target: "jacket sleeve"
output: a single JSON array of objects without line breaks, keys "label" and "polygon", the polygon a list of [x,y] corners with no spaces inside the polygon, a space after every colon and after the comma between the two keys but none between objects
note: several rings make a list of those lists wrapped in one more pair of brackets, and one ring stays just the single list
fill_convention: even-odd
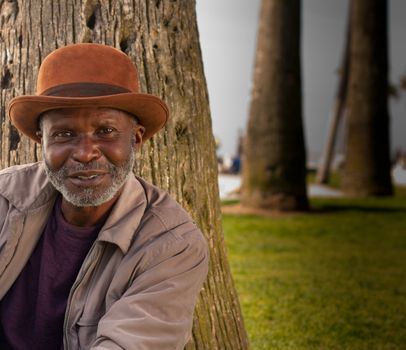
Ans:
[{"label": "jacket sleeve", "polygon": [[110,308],[100,321],[98,325],[96,341],[93,345],[92,350],[117,349],[131,349],[166,350],[183,349],[189,339],[192,325],[194,308],[198,294],[207,275],[208,263],[207,243],[197,228],[185,235],[179,236],[173,235],[174,239],[169,243],[148,250],[149,260],[148,266],[140,274],[135,277],[127,291]]}]

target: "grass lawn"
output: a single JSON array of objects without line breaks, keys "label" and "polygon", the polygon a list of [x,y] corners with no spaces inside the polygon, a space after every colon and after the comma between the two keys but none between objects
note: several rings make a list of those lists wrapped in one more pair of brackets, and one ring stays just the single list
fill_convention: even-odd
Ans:
[{"label": "grass lawn", "polygon": [[312,199],[313,213],[271,218],[224,215],[223,224],[230,263],[241,303],[252,350],[289,349],[406,349],[406,189],[399,189],[396,197],[376,199]]}]

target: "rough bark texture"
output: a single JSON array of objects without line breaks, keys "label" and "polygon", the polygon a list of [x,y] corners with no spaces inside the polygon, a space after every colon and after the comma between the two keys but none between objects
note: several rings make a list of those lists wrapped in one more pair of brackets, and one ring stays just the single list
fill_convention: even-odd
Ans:
[{"label": "rough bark texture", "polygon": [[351,4],[352,8],[352,27],[350,50],[350,78],[348,94],[348,110],[346,160],[343,182],[343,189],[349,194],[355,196],[386,195],[392,194],[392,187],[390,174],[389,137],[388,88],[387,76],[388,72],[387,15],[387,0],[353,0]]},{"label": "rough bark texture", "polygon": [[308,207],[306,188],[305,151],[302,120],[301,74],[300,63],[300,0],[263,0],[261,10],[254,77],[254,84],[244,152],[243,167],[243,182],[242,203],[246,206],[263,207],[284,210],[302,210]]},{"label": "rough bark texture", "polygon": [[40,62],[53,49],[75,42],[90,42],[105,43],[116,47],[127,53],[136,63],[140,74],[141,90],[161,96],[168,103],[171,113],[171,118],[166,128],[145,145],[138,161],[137,173],[169,192],[189,211],[208,238],[211,256],[210,273],[197,306],[192,339],[186,349],[248,349],[247,338],[244,330],[238,301],[225,254],[218,194],[217,169],[206,86],[201,58],[195,12],[195,1],[189,0],[132,0],[61,0],[57,1],[47,0],[0,0],[1,106],[1,168],[16,164],[36,161],[40,154],[39,147],[24,137],[20,138],[5,115],[5,105],[14,95],[31,94],[35,93],[35,81]]}]

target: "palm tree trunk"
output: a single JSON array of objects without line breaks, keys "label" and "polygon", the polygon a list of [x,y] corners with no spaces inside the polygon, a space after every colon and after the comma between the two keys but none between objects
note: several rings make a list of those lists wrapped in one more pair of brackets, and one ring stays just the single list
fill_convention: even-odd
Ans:
[{"label": "palm tree trunk", "polygon": [[390,172],[390,151],[388,97],[388,54],[387,31],[387,0],[353,0],[351,4],[352,8],[352,27],[350,52],[350,76],[348,96],[348,112],[346,157],[343,184],[344,191],[353,196],[392,195],[392,186]]},{"label": "palm tree trunk", "polygon": [[306,190],[306,160],[302,120],[302,102],[300,56],[300,24],[301,4],[300,0],[263,0],[261,10],[257,47],[253,90],[243,160],[243,173],[242,204],[246,206],[259,207],[282,210],[300,210],[307,209],[308,205]]},{"label": "palm tree trunk", "polygon": [[348,87],[349,63],[349,58],[351,27],[351,11],[349,11],[345,46],[340,69],[336,95],[334,106],[332,112],[330,125],[326,144],[323,151],[320,163],[318,167],[316,178],[316,182],[320,184],[327,184],[329,180],[331,169],[331,163],[333,162],[334,154],[334,149],[339,128],[340,122],[342,122],[345,112]]}]

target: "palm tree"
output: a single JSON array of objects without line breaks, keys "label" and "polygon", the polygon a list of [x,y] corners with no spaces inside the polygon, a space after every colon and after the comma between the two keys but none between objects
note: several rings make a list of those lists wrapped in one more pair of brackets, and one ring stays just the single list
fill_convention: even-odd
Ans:
[{"label": "palm tree", "polygon": [[392,186],[390,172],[390,146],[388,100],[388,53],[387,30],[387,16],[388,6],[386,0],[352,0],[351,5],[352,18],[351,23],[350,64],[348,98],[347,141],[345,166],[343,180],[343,189],[351,196],[392,195]]},{"label": "palm tree", "polygon": [[282,210],[303,210],[308,208],[308,203],[306,191],[306,160],[302,120],[302,103],[300,59],[301,5],[300,0],[262,0],[255,66],[253,91],[246,137],[244,148],[243,169],[242,204],[246,206],[268,208]]}]

